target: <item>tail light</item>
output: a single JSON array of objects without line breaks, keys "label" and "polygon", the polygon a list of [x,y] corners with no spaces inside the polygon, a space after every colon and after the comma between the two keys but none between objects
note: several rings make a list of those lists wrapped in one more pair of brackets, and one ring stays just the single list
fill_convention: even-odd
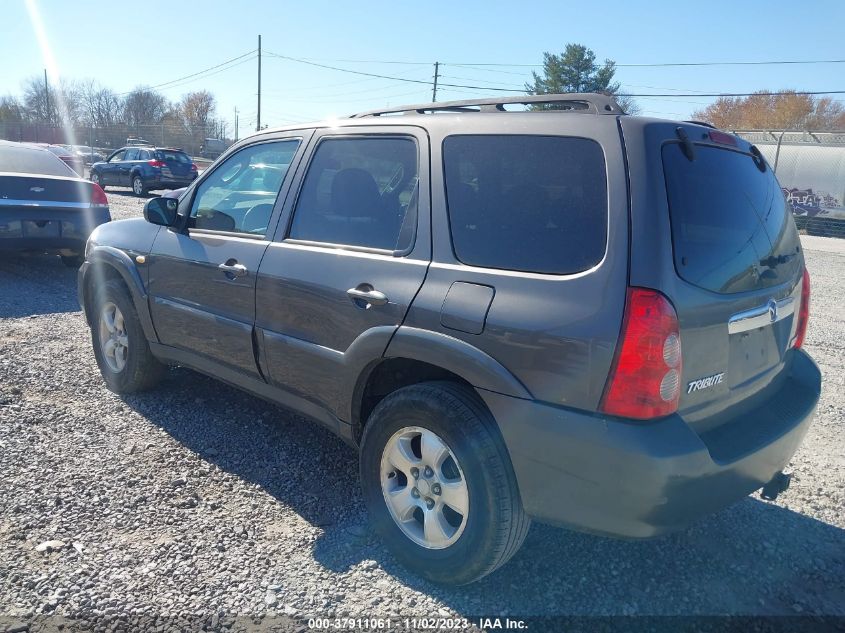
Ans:
[{"label": "tail light", "polygon": [[190,170],[194,172],[198,171],[196,164],[192,163],[191,166]]},{"label": "tail light", "polygon": [[799,349],[803,344],[806,334],[809,316],[810,294],[810,278],[807,270],[805,267],[803,274],[802,282],[801,299],[798,315],[798,319],[794,344],[794,348]]},{"label": "tail light", "polygon": [[155,159],[148,161],[148,164],[153,167],[161,168],[167,165],[164,161],[163,161]]},{"label": "tail light", "polygon": [[600,407],[603,412],[616,416],[638,419],[649,419],[665,416],[675,412],[678,407],[682,361],[679,327],[676,312],[667,298],[657,291],[644,288],[633,287],[628,289],[620,341]]},{"label": "tail light", "polygon": [[91,202],[91,206],[96,207],[108,207],[108,200],[106,195],[104,191],[99,184],[92,183]]}]

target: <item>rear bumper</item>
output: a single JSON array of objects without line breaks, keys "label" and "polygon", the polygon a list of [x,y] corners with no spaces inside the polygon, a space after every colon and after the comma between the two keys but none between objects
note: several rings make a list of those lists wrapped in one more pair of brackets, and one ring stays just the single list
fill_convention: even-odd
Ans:
[{"label": "rear bumper", "polygon": [[[483,391],[479,391],[498,422],[513,463],[525,509],[535,520],[623,538],[646,538],[684,528],[699,517],[719,510],[763,486],[789,463],[811,423],[820,394],[821,376],[818,367],[804,351],[797,351],[789,374],[777,394],[727,428],[719,437],[700,437],[677,414],[652,423],[628,423]],[[717,457],[724,454],[714,443],[733,442],[729,462]],[[736,423],[737,432],[729,430]]]},{"label": "rear bumper", "polygon": [[192,183],[196,176],[192,177],[186,178],[171,178],[155,177],[145,181],[145,185],[147,189],[177,189],[186,187]]},{"label": "rear bumper", "polygon": [[111,220],[108,209],[93,208],[89,209],[65,211],[45,208],[43,209],[29,209],[24,213],[14,213],[10,211],[0,212],[0,250],[13,250],[17,251],[30,250],[82,253],[89,234],[99,225]]}]

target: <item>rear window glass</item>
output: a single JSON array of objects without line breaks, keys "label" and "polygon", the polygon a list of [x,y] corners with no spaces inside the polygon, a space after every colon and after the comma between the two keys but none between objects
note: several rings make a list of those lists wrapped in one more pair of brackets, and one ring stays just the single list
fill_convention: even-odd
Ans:
[{"label": "rear window glass", "polygon": [[170,162],[187,163],[191,162],[189,157],[184,152],[167,150],[157,150],[156,155],[157,159],[166,162]]},{"label": "rear window glass", "polygon": [[583,138],[512,135],[467,135],[447,137],[443,144],[445,179],[453,245],[456,257],[465,264],[483,267],[553,274],[568,274],[583,271],[597,264],[604,257],[607,228],[607,196],[605,162],[600,144]]},{"label": "rear window glass", "polygon": [[750,154],[732,150],[700,145],[695,147],[695,158],[692,162],[685,157],[678,142],[663,146],[663,162],[671,220],[674,256],[677,271],[682,278],[700,287],[719,293],[736,293],[777,285],[793,278],[800,264],[798,253],[798,235],[783,193],[774,175],[768,165],[761,173]]},{"label": "rear window glass", "polygon": [[32,148],[0,145],[0,172],[33,173],[54,176],[77,177],[76,173],[71,170],[63,161],[53,154],[45,150]]}]

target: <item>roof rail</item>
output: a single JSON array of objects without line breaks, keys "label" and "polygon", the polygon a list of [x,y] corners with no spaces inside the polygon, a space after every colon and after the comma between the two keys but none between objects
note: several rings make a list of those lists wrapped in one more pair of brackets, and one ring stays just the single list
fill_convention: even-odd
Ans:
[{"label": "roof rail", "polygon": [[594,93],[570,93],[560,94],[529,95],[499,98],[493,97],[488,98],[399,106],[392,108],[367,111],[351,115],[350,118],[373,117],[397,114],[425,114],[439,112],[507,112],[505,106],[510,104],[523,105],[554,104],[560,106],[551,110],[580,113],[620,115],[625,113],[612,96]]}]

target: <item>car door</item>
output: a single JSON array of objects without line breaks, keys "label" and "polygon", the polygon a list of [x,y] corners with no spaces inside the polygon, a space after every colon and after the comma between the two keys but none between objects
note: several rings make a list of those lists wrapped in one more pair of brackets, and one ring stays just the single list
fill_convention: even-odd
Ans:
[{"label": "car door", "polygon": [[[187,232],[168,229],[160,231],[153,245],[149,266],[150,307],[159,342],[192,353],[254,377],[259,377],[253,352],[252,330],[254,322],[256,273],[278,219],[289,182],[290,166],[297,163],[310,132],[298,131],[245,146],[206,174],[179,204],[188,209]],[[251,177],[256,168],[267,170],[268,176],[261,178]]]},{"label": "car door", "polygon": [[326,409],[343,420],[348,420],[348,398],[343,397],[366,364],[381,356],[422,283],[430,260],[429,161],[428,137],[423,130],[399,125],[329,130],[316,134],[308,165],[297,177],[298,196],[290,196],[282,220],[259,269],[256,299],[256,330],[261,347],[263,368],[271,383]]},{"label": "car door", "polygon": [[115,184],[122,186],[131,186],[130,177],[131,169],[138,162],[140,150],[136,148],[129,148],[126,151],[123,159],[116,164],[117,172],[117,181]]},{"label": "car door", "polygon": [[115,185],[119,184],[118,175],[118,168],[125,155],[126,151],[125,149],[120,149],[109,156],[107,160],[99,170],[101,182],[105,185]]}]

